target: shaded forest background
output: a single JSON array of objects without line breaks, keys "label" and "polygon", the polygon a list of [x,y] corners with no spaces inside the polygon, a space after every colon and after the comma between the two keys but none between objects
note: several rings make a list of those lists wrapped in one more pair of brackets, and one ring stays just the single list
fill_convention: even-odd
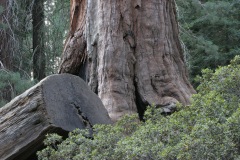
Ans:
[{"label": "shaded forest background", "polygon": [[[181,41],[185,57],[185,61],[189,71],[190,80],[199,93],[192,96],[192,104],[186,107],[178,104],[176,113],[168,116],[162,115],[162,110],[153,106],[149,106],[144,115],[143,121],[139,121],[138,116],[134,114],[123,118],[114,125],[94,125],[93,140],[90,136],[88,130],[76,130],[70,133],[68,138],[63,141],[61,137],[55,134],[48,136],[45,142],[47,147],[38,153],[38,159],[240,159],[240,107],[240,94],[239,90],[240,84],[240,56],[240,31],[240,0],[176,0]],[[35,84],[46,76],[56,73],[58,68],[65,40],[68,36],[69,22],[69,0],[0,0],[0,107],[16,96]]]},{"label": "shaded forest background", "polygon": [[[65,40],[68,36],[69,20],[69,10],[70,2],[67,0],[39,0],[41,1],[27,0],[19,1],[13,0],[1,1],[0,14],[1,12],[0,33],[1,41],[0,50],[0,59],[1,63],[0,78],[0,106],[2,106],[19,94],[46,76],[57,72],[58,67]],[[226,0],[222,1],[210,0],[176,0],[181,39],[185,54],[185,59],[189,72],[191,82],[197,87],[198,83],[194,80],[197,75],[201,75],[201,70],[205,68],[215,69],[219,66],[227,65],[234,56],[240,53],[239,43],[240,41],[240,4],[239,0]]]}]

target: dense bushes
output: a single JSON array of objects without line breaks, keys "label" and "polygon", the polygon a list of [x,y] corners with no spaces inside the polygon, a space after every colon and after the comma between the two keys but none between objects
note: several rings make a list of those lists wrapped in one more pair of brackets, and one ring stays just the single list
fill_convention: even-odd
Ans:
[{"label": "dense bushes", "polygon": [[218,68],[215,72],[209,69],[203,70],[203,76],[198,78],[201,84],[198,88],[199,93],[193,96],[192,101],[192,105],[185,107],[178,105],[178,112],[166,117],[161,115],[161,108],[149,107],[145,113],[145,122],[139,122],[137,115],[127,116],[118,122],[114,126],[108,125],[98,125],[94,126],[94,133],[92,139],[87,130],[77,130],[71,133],[67,139],[62,141],[60,137],[56,135],[49,135],[45,141],[47,148],[38,153],[39,159],[50,159],[54,160],[59,159],[93,159],[95,160],[110,159],[114,160],[119,159],[159,159],[169,160],[174,159],[193,159],[197,160],[210,159],[235,159],[240,158],[240,109],[239,105],[240,99],[240,93],[239,89],[240,83],[240,57],[236,57],[228,66]]}]

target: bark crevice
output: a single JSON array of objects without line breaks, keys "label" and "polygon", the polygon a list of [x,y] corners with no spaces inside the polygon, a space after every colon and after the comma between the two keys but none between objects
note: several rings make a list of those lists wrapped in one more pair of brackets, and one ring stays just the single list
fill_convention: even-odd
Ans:
[{"label": "bark crevice", "polygon": [[137,110],[139,117],[140,120],[144,120],[144,113],[147,107],[147,106],[151,105],[147,103],[149,102],[143,100],[139,92],[138,91],[137,86],[137,82],[135,78],[134,79],[135,94],[136,98],[135,101],[137,108]]},{"label": "bark crevice", "polygon": [[81,107],[74,103],[70,104],[77,110],[79,116],[83,123],[85,127],[85,128],[92,129],[93,127],[93,126],[86,115],[81,111]]}]

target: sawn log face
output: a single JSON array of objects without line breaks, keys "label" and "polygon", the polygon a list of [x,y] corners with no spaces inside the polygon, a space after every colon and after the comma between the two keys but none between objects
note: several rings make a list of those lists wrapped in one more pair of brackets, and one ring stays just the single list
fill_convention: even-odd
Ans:
[{"label": "sawn log face", "polygon": [[61,75],[54,75],[46,78],[33,87],[14,99],[9,103],[0,109],[0,159],[17,159],[21,158],[21,160],[28,159],[28,157],[35,153],[42,145],[42,141],[47,133],[56,132],[63,134],[77,128],[91,128],[95,123],[108,124],[112,123],[101,101],[88,87],[79,77],[68,74],[63,74]]}]

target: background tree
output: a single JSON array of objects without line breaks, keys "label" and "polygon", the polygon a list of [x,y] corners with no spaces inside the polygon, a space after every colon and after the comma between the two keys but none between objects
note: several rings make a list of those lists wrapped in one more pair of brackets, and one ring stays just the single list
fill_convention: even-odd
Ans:
[{"label": "background tree", "polygon": [[34,79],[36,79],[40,81],[42,79],[46,76],[45,71],[45,66],[46,62],[44,48],[44,0],[35,0],[33,5],[32,14],[33,32],[33,75]]},{"label": "background tree", "polygon": [[[8,20],[0,24],[1,33],[6,33],[7,29],[12,31],[7,34],[5,34],[10,41],[11,42],[7,43],[7,48],[12,56],[11,62],[12,66],[11,69],[5,67],[6,70],[0,70],[0,106],[4,105],[7,102],[25,90],[30,86],[33,85],[32,79],[33,67],[33,53],[35,53],[33,49],[33,33],[32,14],[34,2],[33,0],[23,0],[19,1],[15,0],[7,0],[8,7],[8,11],[5,12],[12,16],[7,16],[3,14],[5,19]],[[68,25],[69,1],[67,0],[49,0],[44,2],[44,27],[42,27],[44,35],[41,30],[39,37],[44,40],[44,51],[46,62],[45,71],[46,75],[55,74],[59,64],[59,57],[62,51],[63,46],[63,42],[66,36]],[[9,87],[9,92],[3,92],[2,88]],[[2,7],[2,14],[6,10]],[[37,46],[42,45],[40,44],[34,43]],[[36,63],[41,62],[39,58]],[[5,43],[1,43],[2,46],[6,43],[3,41]],[[1,57],[0,61],[4,62]],[[43,41],[37,41],[40,43]],[[9,98],[4,98],[6,96]]]},{"label": "background tree", "polygon": [[[13,58],[15,46],[14,39],[15,41],[15,37],[12,29],[11,26],[12,17],[11,10],[9,3],[7,0],[2,0],[0,1],[1,11],[0,22],[2,27],[0,29],[0,58],[1,66],[0,71],[5,70],[12,70],[13,68]],[[11,100],[13,96],[12,97],[13,88],[13,84],[7,82],[7,84],[1,87],[0,88],[0,93],[1,91],[0,97],[5,103],[5,101],[9,101]]]},{"label": "background tree", "polygon": [[14,67],[12,66],[13,60],[13,53],[11,49],[14,48],[13,43],[14,39],[15,38],[10,36],[13,35],[11,28],[8,24],[11,24],[11,14],[9,5],[7,0],[2,0],[0,1],[1,11],[0,22],[2,26],[0,29],[0,59],[4,67],[11,70]]},{"label": "background tree", "polygon": [[188,80],[186,69],[184,63],[184,57],[179,39],[178,24],[176,19],[175,0],[153,0],[147,1],[135,0],[131,1],[127,0],[116,1],[82,0],[71,0],[71,23],[70,34],[64,49],[63,60],[60,67],[59,73],[71,73],[80,76],[85,79],[93,91],[98,94],[109,113],[111,118],[115,120],[127,113],[134,113],[138,110],[141,114],[147,105],[152,104],[165,108],[165,112],[170,112],[175,103],[180,102],[188,105],[190,97],[194,90]]},{"label": "background tree", "polygon": [[181,37],[185,45],[185,50],[187,54],[187,59],[189,67],[191,77],[192,81],[196,75],[201,74],[201,70],[205,68],[209,68],[214,69],[220,65],[224,65],[229,64],[230,60],[236,55],[240,53],[240,49],[239,45],[240,39],[240,12],[239,14],[240,6],[240,1],[236,0],[227,0],[222,1],[210,0],[203,1],[195,0],[177,0],[180,26],[181,33]]},{"label": "background tree", "polygon": [[69,0],[49,0],[45,2],[45,26],[44,31],[45,41],[44,39],[45,44],[44,48],[46,55],[46,74],[48,75],[52,74],[57,73],[58,68],[60,61],[60,57],[63,51],[64,42],[66,38],[68,32],[69,26],[69,17],[70,17],[69,13],[69,8],[70,4]]}]

